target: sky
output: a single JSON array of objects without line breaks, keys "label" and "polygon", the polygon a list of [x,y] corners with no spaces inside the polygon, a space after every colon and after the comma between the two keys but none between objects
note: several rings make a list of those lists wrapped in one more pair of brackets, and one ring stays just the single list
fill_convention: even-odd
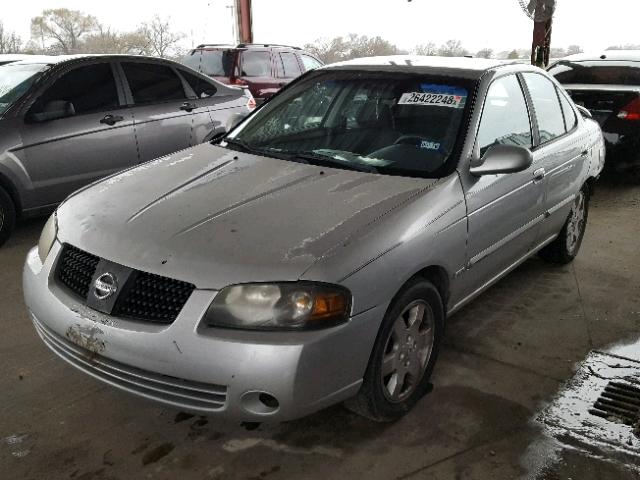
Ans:
[{"label": "sky", "polygon": [[[353,33],[370,36],[380,36],[408,51],[418,44],[433,42],[439,45],[450,39],[459,39],[468,50],[474,52],[483,48],[492,48],[496,52],[518,48],[527,48],[531,45],[532,22],[522,11],[517,0],[414,0],[410,2],[403,0],[253,0],[253,14],[254,38],[256,42],[302,45],[320,39]],[[30,20],[44,9],[62,7],[84,11],[97,17],[102,23],[120,31],[133,30],[156,14],[169,18],[175,30],[184,32],[185,36],[181,46],[187,48],[200,43],[225,43],[233,41],[231,0],[141,1],[129,0],[32,0],[18,2],[5,0],[0,16],[6,30],[17,32],[26,41],[30,36]],[[640,42],[637,23],[640,16],[640,0],[558,0],[551,46],[563,47],[576,43],[588,51],[597,51],[612,45]]]}]

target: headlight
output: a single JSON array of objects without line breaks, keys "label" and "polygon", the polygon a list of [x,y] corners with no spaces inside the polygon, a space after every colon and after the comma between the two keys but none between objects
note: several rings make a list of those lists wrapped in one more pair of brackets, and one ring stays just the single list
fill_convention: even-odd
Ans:
[{"label": "headlight", "polygon": [[347,321],[351,304],[351,297],[348,290],[339,286],[308,282],[291,282],[291,283],[245,284],[226,287],[217,295],[205,315],[205,323],[210,326],[243,329],[275,330],[279,329],[298,330],[327,328]]},{"label": "headlight", "polygon": [[55,211],[49,218],[46,223],[41,234],[38,245],[38,254],[40,259],[42,263],[44,263],[54,243],[57,236],[57,219]]}]

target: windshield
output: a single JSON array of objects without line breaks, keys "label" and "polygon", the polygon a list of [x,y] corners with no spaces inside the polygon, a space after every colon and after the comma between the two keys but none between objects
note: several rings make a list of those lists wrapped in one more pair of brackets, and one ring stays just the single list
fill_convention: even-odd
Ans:
[{"label": "windshield", "polygon": [[278,95],[261,109],[247,122],[227,137],[229,148],[240,145],[247,150],[265,155],[317,164],[396,175],[436,178],[447,174],[455,169],[461,127],[470,107],[469,94],[474,87],[471,82],[449,77],[437,77],[395,72],[316,71]]},{"label": "windshield", "polygon": [[0,66],[0,115],[4,114],[11,105],[29,90],[31,86],[40,76],[48,66],[41,64],[7,64]]},{"label": "windshield", "polygon": [[560,83],[567,84],[595,84],[618,85],[631,85],[640,86],[640,62],[626,61],[606,61],[583,61],[579,62],[561,61],[554,65],[549,69],[549,73],[555,76]]},{"label": "windshield", "polygon": [[182,59],[182,63],[187,66],[206,75],[212,76],[231,77],[232,73],[234,54],[234,50],[193,50]]}]

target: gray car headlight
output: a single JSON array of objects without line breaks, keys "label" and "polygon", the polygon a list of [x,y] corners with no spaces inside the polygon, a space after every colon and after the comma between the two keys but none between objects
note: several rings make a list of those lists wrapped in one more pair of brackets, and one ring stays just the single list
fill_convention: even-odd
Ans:
[{"label": "gray car headlight", "polygon": [[339,286],[308,282],[286,282],[281,283],[264,283],[235,285],[224,288],[215,298],[205,315],[205,322],[208,326],[241,329],[276,330],[298,330],[326,328],[348,321],[351,302],[351,296],[348,290]]},{"label": "gray car headlight", "polygon": [[40,237],[38,245],[38,254],[40,259],[42,263],[44,263],[54,243],[57,236],[57,219],[55,211],[49,218],[45,224]]}]

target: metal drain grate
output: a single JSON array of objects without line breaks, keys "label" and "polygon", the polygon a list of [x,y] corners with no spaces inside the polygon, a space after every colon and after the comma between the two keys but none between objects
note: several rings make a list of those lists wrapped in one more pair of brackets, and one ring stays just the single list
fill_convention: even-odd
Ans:
[{"label": "metal drain grate", "polygon": [[601,395],[596,401],[593,408],[589,409],[590,414],[613,421],[617,421],[629,425],[637,425],[640,420],[640,388],[629,384],[617,381],[610,381],[605,388]]}]

